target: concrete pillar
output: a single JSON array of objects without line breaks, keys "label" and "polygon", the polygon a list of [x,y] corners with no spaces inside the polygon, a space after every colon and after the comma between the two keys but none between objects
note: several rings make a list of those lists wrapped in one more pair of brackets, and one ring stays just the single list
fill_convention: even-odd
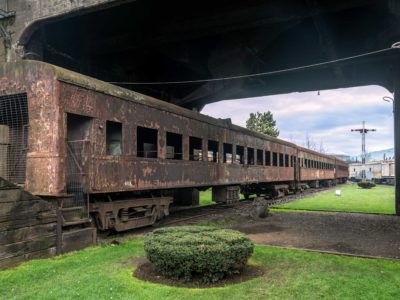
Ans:
[{"label": "concrete pillar", "polygon": [[400,82],[398,81],[396,85],[395,91],[395,95],[393,103],[394,127],[395,152],[395,207],[396,215],[400,215],[400,158]]}]

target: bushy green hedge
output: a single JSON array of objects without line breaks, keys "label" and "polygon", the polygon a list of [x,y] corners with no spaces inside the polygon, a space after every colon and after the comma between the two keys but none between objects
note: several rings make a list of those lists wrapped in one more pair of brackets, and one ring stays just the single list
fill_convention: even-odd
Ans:
[{"label": "bushy green hedge", "polygon": [[372,188],[376,186],[375,183],[368,181],[360,181],[362,182],[358,182],[358,186],[362,188],[368,189]]},{"label": "bushy green hedge", "polygon": [[144,248],[147,254],[149,260],[161,274],[169,278],[189,280],[197,278],[204,282],[215,282],[233,273],[240,271],[246,264],[254,249],[254,244],[242,233],[232,230],[203,226],[184,226],[176,227],[162,228],[155,230],[145,238]]}]

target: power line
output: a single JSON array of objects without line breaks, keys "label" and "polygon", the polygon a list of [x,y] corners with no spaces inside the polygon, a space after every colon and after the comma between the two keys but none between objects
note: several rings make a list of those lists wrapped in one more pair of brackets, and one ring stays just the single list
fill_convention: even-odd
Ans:
[{"label": "power line", "polygon": [[224,81],[240,79],[252,78],[257,77],[274,75],[286,73],[303,70],[324,66],[336,63],[343,62],[355,59],[377,54],[387,52],[391,50],[400,48],[400,42],[397,42],[389,48],[379,50],[365,53],[348,57],[333,60],[324,62],[307,65],[303,66],[284,69],[273,71],[234,76],[217,78],[205,79],[194,80],[180,81],[173,81],[151,82],[109,82],[110,84],[129,85],[170,85],[185,84],[202,83]]}]

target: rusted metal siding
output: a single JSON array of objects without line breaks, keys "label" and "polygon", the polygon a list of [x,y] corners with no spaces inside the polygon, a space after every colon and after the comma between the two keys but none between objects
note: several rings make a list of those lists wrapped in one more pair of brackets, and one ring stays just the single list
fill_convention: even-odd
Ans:
[{"label": "rusted metal siding", "polygon": [[[93,193],[188,187],[287,181],[293,181],[295,172],[294,167],[282,167],[251,165],[247,161],[247,147],[253,148],[255,162],[258,150],[275,152],[297,157],[312,157],[317,160],[332,161],[331,157],[301,148],[291,143],[250,131],[223,120],[214,119],[182,108],[75,73],[42,63],[26,61],[4,66],[0,70],[1,93],[8,93],[25,91],[28,95],[30,122],[29,151],[27,157],[27,175],[26,188],[34,194],[58,196],[66,193],[67,121],[67,114],[71,113],[92,118],[89,139],[92,155],[88,168],[89,192]],[[152,159],[137,157],[137,140],[136,131],[137,125],[158,130],[158,159]],[[207,140],[218,141],[218,163],[203,161],[189,161],[189,136],[202,139],[203,151],[203,158],[207,158]],[[122,124],[122,156],[108,156],[106,146],[106,121],[118,122]],[[167,160],[166,131],[182,135],[183,160]],[[223,164],[223,142],[232,144],[232,157],[235,158],[237,145],[244,147],[244,164]],[[329,170],[305,170],[301,168],[300,179],[305,180],[333,178],[333,172]]]},{"label": "rusted metal siding", "polygon": [[338,159],[337,158],[335,162],[336,164],[336,178],[347,178],[349,177],[349,173],[348,164],[345,162]]},{"label": "rusted metal siding", "polygon": [[39,195],[50,195],[59,194],[64,188],[64,184],[62,176],[63,172],[59,167],[62,159],[59,154],[62,131],[60,127],[60,116],[59,109],[57,105],[58,98],[57,81],[54,80],[54,73],[48,71],[45,64],[30,64],[18,63],[16,64],[3,65],[0,69],[0,79],[1,95],[7,95],[17,93],[26,92],[28,100],[29,129],[26,177],[26,188],[31,192]]},{"label": "rusted metal siding", "polygon": [[[93,141],[94,153],[91,176],[91,192],[154,189],[249,183],[272,181],[285,181],[294,180],[292,167],[268,167],[264,166],[227,164],[188,160],[189,136],[201,138],[205,147],[208,139],[218,141],[220,146],[219,155],[222,162],[222,143],[231,143],[234,150],[237,145],[258,149],[274,151],[294,156],[296,149],[292,147],[250,136],[243,133],[206,123],[160,109],[125,100],[67,83],[61,82],[61,111],[93,117]],[[136,126],[158,129],[158,139],[159,159],[140,158],[136,156]],[[106,156],[105,130],[105,120],[117,121],[123,124],[123,156]],[[167,131],[183,135],[183,160],[166,160],[166,135]],[[203,157],[207,157],[207,150],[203,147]]]},{"label": "rusted metal siding", "polygon": [[[334,169],[309,168],[304,166],[300,168],[300,181],[322,180],[335,179],[335,174]],[[326,155],[320,154],[314,151],[304,148],[300,148],[299,153],[299,158],[303,160],[307,159],[308,160],[312,160],[330,164],[333,165],[335,164],[335,159]]]}]

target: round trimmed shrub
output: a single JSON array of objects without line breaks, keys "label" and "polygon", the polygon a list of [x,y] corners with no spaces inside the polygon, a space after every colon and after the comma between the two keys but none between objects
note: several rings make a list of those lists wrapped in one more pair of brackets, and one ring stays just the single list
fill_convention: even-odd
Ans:
[{"label": "round trimmed shrub", "polygon": [[148,259],[155,267],[158,272],[166,277],[188,281],[197,278],[201,281],[206,282],[215,282],[231,274],[238,272],[244,268],[254,249],[254,244],[243,234],[237,231],[205,226],[183,226],[181,227],[174,227],[162,228],[155,230],[145,238],[144,247]]},{"label": "round trimmed shrub", "polygon": [[376,186],[375,183],[368,181],[360,181],[362,182],[358,182],[358,186],[365,189],[369,189],[374,187]]}]

